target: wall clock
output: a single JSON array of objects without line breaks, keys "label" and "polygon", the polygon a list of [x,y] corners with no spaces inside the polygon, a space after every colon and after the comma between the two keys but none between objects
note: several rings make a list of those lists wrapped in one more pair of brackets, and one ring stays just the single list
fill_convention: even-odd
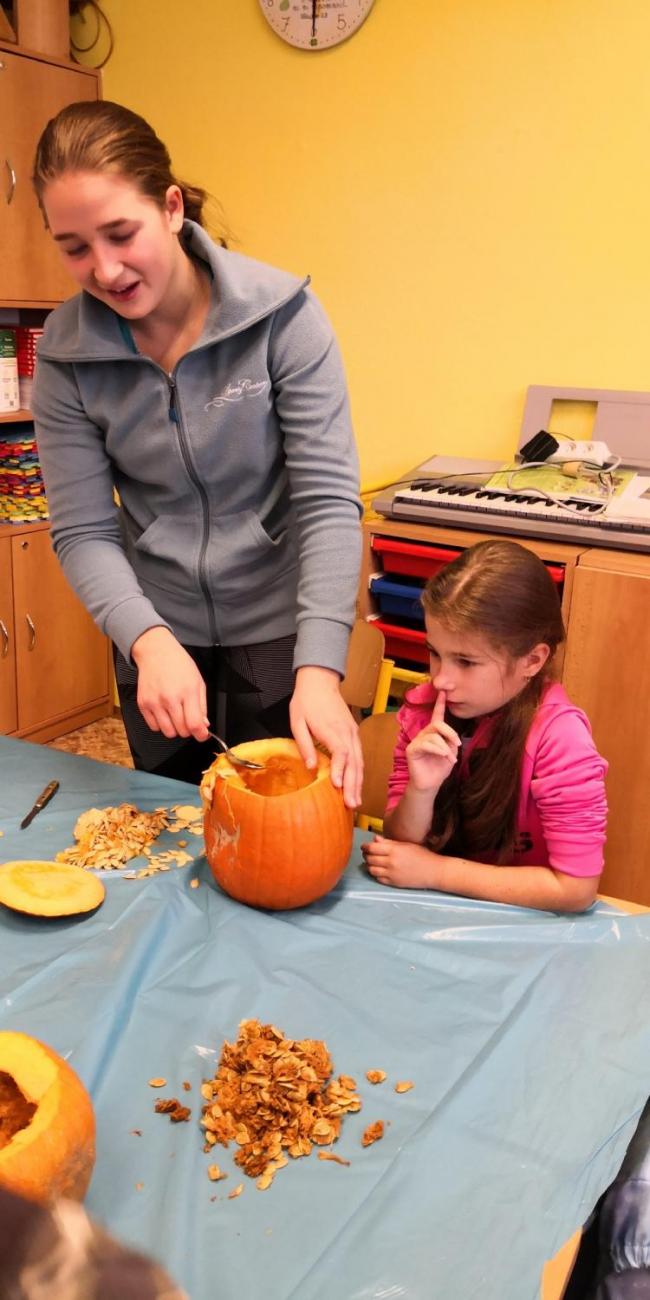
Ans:
[{"label": "wall clock", "polygon": [[374,0],[259,0],[260,7],[266,20],[279,37],[295,47],[306,50],[317,50],[332,47],[344,41],[360,28],[372,7]]}]

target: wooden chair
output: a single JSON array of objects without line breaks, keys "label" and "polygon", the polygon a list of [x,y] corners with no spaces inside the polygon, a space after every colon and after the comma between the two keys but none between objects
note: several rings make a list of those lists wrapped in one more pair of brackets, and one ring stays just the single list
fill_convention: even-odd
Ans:
[{"label": "wooden chair", "polygon": [[[356,719],[360,719],[363,710],[384,711],[390,680],[390,661],[384,660],[384,635],[374,623],[357,618],[351,633],[345,676],[340,685],[341,694]],[[378,696],[380,681],[382,685],[383,702]],[[388,665],[388,679],[384,689],[383,684],[386,678],[386,669],[383,665]]]},{"label": "wooden chair", "polygon": [[364,778],[361,805],[357,813],[357,825],[362,829],[381,830],[386,802],[388,784],[393,762],[393,755],[398,734],[398,721],[396,712],[373,714],[363,719],[359,727],[359,731],[364,761]]}]

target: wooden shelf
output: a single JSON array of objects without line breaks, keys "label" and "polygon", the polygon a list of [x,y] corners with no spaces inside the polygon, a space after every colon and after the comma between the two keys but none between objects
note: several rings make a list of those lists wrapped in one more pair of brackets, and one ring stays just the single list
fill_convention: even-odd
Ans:
[{"label": "wooden shelf", "polygon": [[6,412],[0,413],[0,424],[16,422],[31,422],[33,418],[32,412],[24,407],[13,412]]},{"label": "wooden shelf", "polygon": [[49,520],[32,520],[34,521],[23,520],[12,523],[2,520],[0,523],[0,540],[7,537],[14,537],[22,534],[48,530],[50,526]]}]

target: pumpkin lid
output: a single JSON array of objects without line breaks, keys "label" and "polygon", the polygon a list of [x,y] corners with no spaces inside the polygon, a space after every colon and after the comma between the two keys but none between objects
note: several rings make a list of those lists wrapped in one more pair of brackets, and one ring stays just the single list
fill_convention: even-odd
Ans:
[{"label": "pumpkin lid", "polygon": [[91,911],[101,904],[105,896],[105,887],[98,878],[82,868],[65,863],[27,860],[9,861],[0,867],[0,903],[17,911],[33,915],[50,917],[72,915]]}]

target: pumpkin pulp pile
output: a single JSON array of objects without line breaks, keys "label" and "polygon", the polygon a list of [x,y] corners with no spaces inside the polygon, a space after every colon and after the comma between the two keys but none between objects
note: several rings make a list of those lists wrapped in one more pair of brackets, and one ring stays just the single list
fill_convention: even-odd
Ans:
[{"label": "pumpkin pulp pile", "polygon": [[352,844],[352,811],[345,807],[342,792],[331,784],[329,758],[318,752],[316,769],[307,769],[294,741],[282,738],[250,742],[236,746],[237,755],[264,765],[260,773],[233,765],[226,754],[219,755],[205,775],[201,784],[207,859],[216,880],[227,893],[240,901],[256,907],[282,909],[304,906],[326,894],[337,883],[348,861]]}]

